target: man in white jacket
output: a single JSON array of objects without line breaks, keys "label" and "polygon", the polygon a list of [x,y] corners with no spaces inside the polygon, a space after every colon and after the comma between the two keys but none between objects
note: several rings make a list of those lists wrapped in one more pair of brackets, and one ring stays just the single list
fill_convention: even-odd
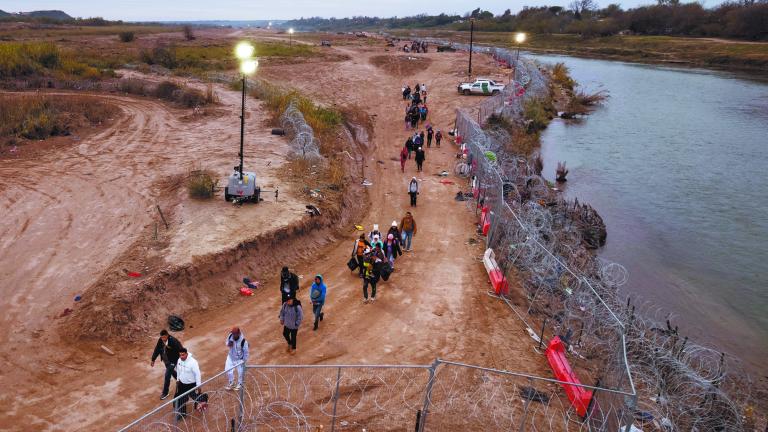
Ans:
[{"label": "man in white jacket", "polygon": [[186,348],[179,349],[179,359],[176,368],[177,378],[176,393],[174,398],[179,398],[175,404],[175,410],[177,414],[177,420],[186,416],[186,402],[191,397],[196,398],[200,390],[183,395],[201,384],[201,373],[197,360],[189,353]]},{"label": "man in white jacket", "polygon": [[[238,327],[233,327],[226,340],[226,345],[229,349],[225,365],[227,372],[229,385],[224,388],[228,390],[239,390],[242,385],[245,370],[245,366],[249,357],[249,346],[247,341],[241,331]],[[234,372],[236,368],[238,375],[238,379],[237,384],[233,386],[234,382]]]}]

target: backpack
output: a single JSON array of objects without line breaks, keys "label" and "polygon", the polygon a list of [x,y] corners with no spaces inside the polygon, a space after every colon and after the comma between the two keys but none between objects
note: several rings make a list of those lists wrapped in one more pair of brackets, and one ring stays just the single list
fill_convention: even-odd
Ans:
[{"label": "backpack", "polygon": [[356,251],[356,255],[358,256],[362,256],[364,252],[366,246],[364,241],[358,239],[357,244]]}]

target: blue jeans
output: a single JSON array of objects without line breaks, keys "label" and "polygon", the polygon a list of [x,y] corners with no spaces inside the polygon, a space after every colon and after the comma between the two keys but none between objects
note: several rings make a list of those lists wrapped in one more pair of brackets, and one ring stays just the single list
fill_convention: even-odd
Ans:
[{"label": "blue jeans", "polygon": [[411,244],[413,235],[413,231],[403,231],[402,236],[402,242],[403,246],[408,250],[412,249],[411,248]]}]

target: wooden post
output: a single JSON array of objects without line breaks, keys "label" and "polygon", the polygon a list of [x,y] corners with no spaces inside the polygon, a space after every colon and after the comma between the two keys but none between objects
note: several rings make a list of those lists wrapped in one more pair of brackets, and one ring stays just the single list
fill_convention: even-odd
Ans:
[{"label": "wooden post", "polygon": [[162,212],[159,206],[160,205],[156,205],[156,208],[161,218],[165,225],[166,229],[170,228],[169,227],[169,225]]}]

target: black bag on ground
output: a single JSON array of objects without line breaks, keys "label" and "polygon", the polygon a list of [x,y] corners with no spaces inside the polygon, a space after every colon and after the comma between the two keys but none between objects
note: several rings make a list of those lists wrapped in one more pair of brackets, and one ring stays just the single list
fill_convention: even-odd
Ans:
[{"label": "black bag on ground", "polygon": [[389,263],[385,263],[385,264],[381,266],[381,271],[380,271],[382,279],[386,282],[388,280],[392,272],[392,268]]},{"label": "black bag on ground", "polygon": [[347,266],[349,267],[350,271],[354,271],[357,269],[358,265],[357,259],[353,257],[348,261]]}]

